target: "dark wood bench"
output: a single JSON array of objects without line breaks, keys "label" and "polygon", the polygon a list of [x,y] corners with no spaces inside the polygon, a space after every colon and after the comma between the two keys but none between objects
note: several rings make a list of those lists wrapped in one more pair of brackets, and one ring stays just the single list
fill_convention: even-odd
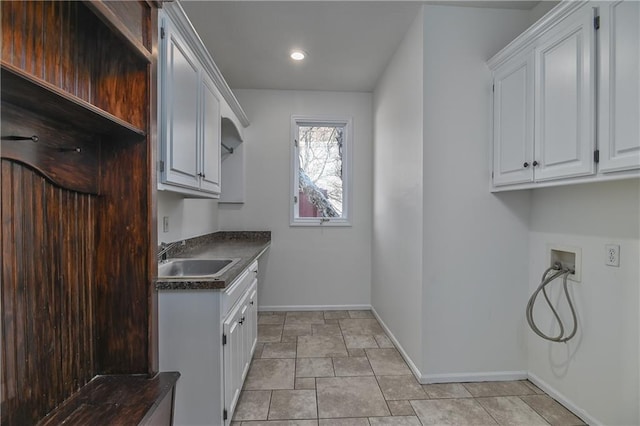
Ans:
[{"label": "dark wood bench", "polygon": [[113,375],[97,376],[40,421],[39,426],[50,426],[63,424],[68,425],[151,425],[156,426],[172,424],[173,414],[173,401],[176,383],[181,374],[175,372],[162,372],[151,378],[144,375]]}]

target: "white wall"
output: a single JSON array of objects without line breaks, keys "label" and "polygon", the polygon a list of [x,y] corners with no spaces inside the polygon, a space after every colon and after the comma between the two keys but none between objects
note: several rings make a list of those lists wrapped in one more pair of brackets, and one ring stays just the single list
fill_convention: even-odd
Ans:
[{"label": "white wall", "polygon": [[506,378],[512,372],[523,374],[526,368],[526,348],[524,336],[524,310],[527,290],[528,252],[528,229],[530,194],[526,191],[495,195],[490,193],[490,123],[491,75],[485,61],[506,45],[528,26],[528,13],[522,11],[438,6],[425,6],[424,43],[424,218],[423,251],[424,281],[423,304],[425,374],[430,381]]},{"label": "white wall", "polygon": [[374,94],[374,182],[372,268],[372,306],[420,370],[422,338],[422,209],[423,137],[422,114],[423,108],[422,85],[423,78],[422,67],[423,61],[422,48],[423,22],[421,9],[379,81]]},{"label": "white wall", "polygon": [[545,0],[539,2],[529,13],[529,24],[533,24],[537,21],[552,9],[560,3],[560,1],[550,0]]},{"label": "white wall", "polygon": [[[272,244],[265,265],[259,303],[261,307],[288,306],[369,305],[371,274],[372,137],[371,94],[365,93],[258,90],[236,90],[235,94],[251,120],[251,125],[245,129],[246,179],[247,183],[245,203],[241,205],[219,205],[219,222],[221,230],[272,230]],[[289,227],[290,177],[290,118],[297,115],[328,115],[353,117],[353,214],[351,227]]]},{"label": "white wall", "polygon": [[[170,242],[215,232],[218,230],[218,201],[209,199],[184,199],[182,195],[166,191],[158,191],[158,222],[158,243],[163,242]],[[163,232],[163,217],[169,216],[169,232]]]},{"label": "white wall", "polygon": [[[543,270],[548,266],[547,244],[558,244],[582,248],[582,283],[569,283],[579,317],[578,335],[566,344],[547,342],[527,330],[529,351],[528,368],[532,374],[586,413],[585,419],[608,425],[640,425],[638,377],[639,345],[639,288],[640,185],[638,180],[623,181],[534,190],[532,198],[531,211],[529,293],[539,285]],[[542,331],[551,332],[551,316],[541,296],[534,315]],[[620,244],[620,268],[605,266],[605,244]],[[552,300],[558,302],[560,282],[555,282]],[[566,305],[560,304],[560,313],[569,313]],[[572,324],[570,316],[564,315],[565,323]]]}]

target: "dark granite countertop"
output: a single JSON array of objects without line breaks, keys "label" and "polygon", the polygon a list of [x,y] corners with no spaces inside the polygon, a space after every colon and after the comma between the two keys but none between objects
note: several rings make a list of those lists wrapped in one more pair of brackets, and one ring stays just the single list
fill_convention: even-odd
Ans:
[{"label": "dark granite countertop", "polygon": [[224,289],[230,284],[256,259],[270,246],[271,236],[271,231],[238,231],[232,232],[222,231],[185,240],[185,244],[172,247],[167,254],[169,258],[240,258],[236,264],[218,277],[180,278],[157,278],[155,285],[156,290],[197,290]]}]

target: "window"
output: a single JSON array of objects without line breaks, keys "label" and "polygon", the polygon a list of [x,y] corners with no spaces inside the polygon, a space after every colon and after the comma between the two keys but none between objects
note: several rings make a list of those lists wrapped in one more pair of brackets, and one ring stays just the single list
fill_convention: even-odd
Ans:
[{"label": "window", "polygon": [[291,226],[350,226],[350,165],[351,143],[351,119],[334,119],[293,116],[292,124]]}]

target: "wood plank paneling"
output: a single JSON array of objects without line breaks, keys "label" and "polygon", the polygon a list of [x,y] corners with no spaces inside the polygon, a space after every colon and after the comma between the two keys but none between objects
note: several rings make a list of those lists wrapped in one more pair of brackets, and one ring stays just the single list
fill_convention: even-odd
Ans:
[{"label": "wood plank paneling", "polygon": [[3,30],[2,33],[3,37],[2,41],[1,52],[2,58],[13,58],[13,48],[14,44],[12,41],[13,37],[12,36],[7,29],[9,28],[13,28],[13,15],[16,9],[10,8],[3,8],[0,12],[0,24]]},{"label": "wood plank paneling", "polygon": [[2,373],[3,379],[2,424],[33,424],[96,375],[91,365],[95,355],[93,306],[95,302],[95,271],[90,270],[95,264],[96,197],[55,187],[39,174],[20,164],[2,159],[2,276]]},{"label": "wood plank paneling", "polygon": [[[97,336],[96,364],[99,374],[125,374],[146,372],[148,367],[148,356],[149,293],[153,291],[146,260],[149,248],[148,215],[149,203],[146,189],[149,166],[146,162],[146,143],[124,144],[118,148],[115,141],[104,142],[110,149],[105,149],[102,155],[101,194],[98,207],[99,230],[97,252],[103,254],[97,258],[96,330]],[[115,252],[118,256],[109,256]]]},{"label": "wood plank paneling", "polygon": [[[139,65],[140,60],[131,52],[123,51],[115,59],[113,53],[114,45],[121,43],[108,31],[107,27],[103,27],[99,38],[104,40],[111,38],[110,43],[101,43],[95,52],[96,56],[95,60],[98,65],[96,69],[96,77],[94,85],[94,104],[120,118],[126,117],[126,121],[140,128],[146,128],[147,119],[146,115],[147,107],[147,68]],[[126,76],[126,78],[116,78],[116,76]]]},{"label": "wood plank paneling", "polygon": [[110,1],[103,4],[115,15],[116,15],[135,39],[141,44],[151,51],[150,44],[151,39],[149,26],[151,9],[147,3],[143,1]]},{"label": "wood plank paneling", "polygon": [[[61,87],[61,55],[60,50],[61,46],[59,33],[54,33],[47,31],[47,28],[60,25],[58,11],[61,6],[58,2],[53,2],[49,7],[43,8],[44,21],[43,26],[43,32],[42,36],[43,42],[47,48],[43,50],[43,80],[47,81],[58,87]],[[4,60],[7,56],[3,54]]]}]

